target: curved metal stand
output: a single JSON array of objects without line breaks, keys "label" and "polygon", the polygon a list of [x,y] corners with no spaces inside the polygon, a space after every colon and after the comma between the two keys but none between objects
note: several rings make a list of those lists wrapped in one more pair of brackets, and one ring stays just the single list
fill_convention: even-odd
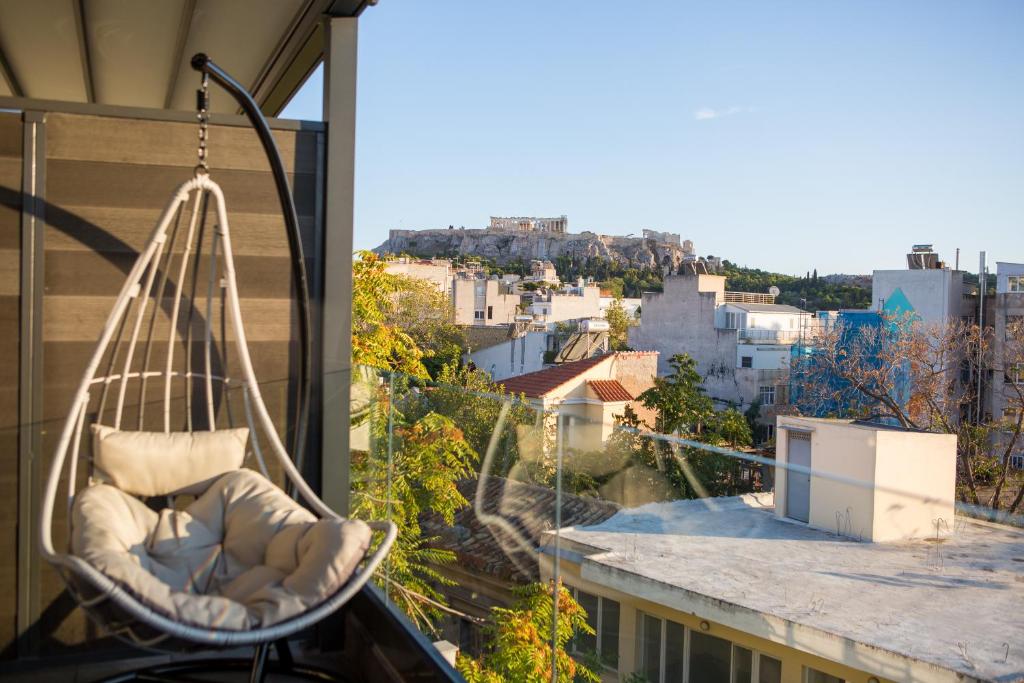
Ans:
[{"label": "curved metal stand", "polygon": [[292,270],[298,308],[300,344],[300,378],[297,389],[296,425],[291,452],[297,467],[301,473],[303,467],[311,389],[312,330],[309,308],[309,287],[297,213],[282,159],[266,120],[256,102],[244,87],[203,53],[198,53],[192,57],[191,64],[195,70],[206,74],[234,97],[255,129],[270,164],[285,222],[292,259]]}]

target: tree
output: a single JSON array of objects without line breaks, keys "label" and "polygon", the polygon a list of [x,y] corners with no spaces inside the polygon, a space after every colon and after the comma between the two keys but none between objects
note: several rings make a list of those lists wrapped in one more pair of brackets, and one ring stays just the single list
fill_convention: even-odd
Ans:
[{"label": "tree", "polygon": [[411,336],[394,322],[397,312],[398,296],[406,283],[399,277],[387,272],[384,261],[371,252],[363,251],[353,265],[353,277],[352,362],[356,365],[391,370],[422,379],[428,378],[428,372],[423,362],[424,353]]},{"label": "tree", "polygon": [[516,590],[517,600],[510,609],[492,608],[490,622],[486,629],[491,641],[487,652],[477,659],[460,656],[456,666],[469,683],[547,683],[552,680],[552,665],[554,659],[558,680],[600,682],[600,677],[596,673],[573,658],[565,648],[577,633],[595,634],[594,629],[587,625],[587,614],[560,582],[557,587],[558,603],[557,624],[552,641],[554,616],[554,584],[533,583]]},{"label": "tree", "polygon": [[992,333],[971,323],[956,321],[945,324],[925,324],[911,316],[883,317],[879,324],[854,326],[840,321],[817,332],[805,352],[796,357],[791,371],[794,403],[801,413],[821,416],[889,418],[904,427],[957,435],[957,490],[960,500],[1000,510],[1007,485],[1020,486],[1007,507],[1016,512],[1024,498],[1024,484],[1011,472],[1009,456],[1021,441],[1024,418],[1024,385],[1003,381],[1004,415],[990,416],[978,415],[977,375],[1005,378],[1024,365],[1024,324],[1009,323],[1004,340],[993,343]]},{"label": "tree", "polygon": [[751,427],[745,415],[734,408],[729,409],[715,413],[711,429],[711,435],[732,448],[748,447],[752,445],[753,438]]},{"label": "tree", "polygon": [[391,519],[398,527],[398,537],[377,576],[388,595],[422,629],[430,629],[444,606],[443,597],[435,586],[452,583],[437,571],[436,567],[455,561],[454,552],[431,546],[435,539],[423,535],[420,514],[428,512],[438,515],[449,525],[453,525],[455,512],[469,504],[455,485],[459,480],[472,475],[478,456],[450,418],[431,411],[412,421],[403,413],[404,395],[409,380],[401,376],[391,376],[386,384],[377,383],[373,375],[371,391],[375,394],[370,410],[358,420],[368,430],[370,446],[368,451],[352,450],[352,517],[364,519]]},{"label": "tree", "polygon": [[605,311],[605,317],[609,325],[609,334],[610,346],[612,351],[618,351],[629,350],[628,343],[628,329],[633,323],[622,304],[622,297],[616,297]]},{"label": "tree", "polygon": [[704,425],[710,420],[714,412],[711,399],[706,396],[702,378],[696,369],[696,361],[686,353],[673,355],[669,361],[672,371],[669,376],[656,378],[654,386],[641,394],[638,398],[642,405],[658,412],[655,428],[664,434],[683,433],[700,434]]}]

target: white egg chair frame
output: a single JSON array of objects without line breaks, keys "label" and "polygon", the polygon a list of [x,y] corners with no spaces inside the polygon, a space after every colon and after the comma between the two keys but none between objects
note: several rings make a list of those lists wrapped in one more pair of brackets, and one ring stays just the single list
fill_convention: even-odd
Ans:
[{"label": "white egg chair frame", "polygon": [[[262,473],[267,476],[266,455],[279,466],[290,488],[318,519],[341,519],[311,488],[300,472],[310,397],[310,318],[305,266],[295,207],[281,159],[265,120],[248,92],[204,55],[196,55],[191,64],[203,74],[200,121],[204,119],[207,77],[212,78],[239,101],[259,135],[271,165],[288,232],[300,335],[293,452],[300,465],[296,465],[273,424],[252,364],[241,313],[227,209],[223,192],[205,169],[205,126],[201,126],[200,163],[193,178],[181,184],[174,192],[121,289],[75,393],[55,451],[42,502],[40,541],[42,556],[58,570],[75,599],[103,628],[137,646],[158,649],[255,647],[254,657],[241,663],[250,668],[252,680],[262,680],[266,674],[269,645],[275,644],[288,672],[323,680],[330,672],[293,665],[285,639],[316,624],[339,609],[364,587],[386,556],[398,533],[392,521],[368,522],[379,542],[366,554],[359,569],[334,594],[300,614],[271,625],[244,630],[231,630],[179,622],[156,610],[81,557],[55,549],[52,526],[57,505],[67,505],[69,528],[81,461],[91,466],[80,444],[90,437],[88,423],[109,425],[119,428],[133,417],[143,431],[145,400],[162,384],[162,409],[148,416],[165,434],[175,431],[172,402],[184,400],[186,414],[174,413],[174,421],[186,420],[185,431],[217,430],[217,397],[224,398],[231,421],[230,391],[243,394],[245,420],[249,427],[251,454]],[[148,670],[144,677],[135,672],[115,680],[158,679],[206,669],[207,663],[191,669],[187,663],[164,671]],[[201,259],[209,259],[205,312],[196,311],[196,293]],[[237,378],[226,373],[227,327],[234,332],[234,349],[239,365]],[[221,353],[214,340],[223,335],[225,363],[219,375],[213,359]],[[135,416],[125,418],[127,398],[140,397]],[[203,339],[193,339],[193,322],[205,316]],[[214,230],[205,227],[207,202],[214,204]],[[220,330],[215,330],[213,300],[220,297]],[[166,343],[166,359],[154,363],[155,349]],[[154,323],[162,310],[167,316],[167,332]],[[174,348],[184,345],[183,356],[175,366]],[[62,478],[67,478],[67,495],[57,495]],[[170,336],[155,340],[154,330],[162,330]],[[209,236],[208,253],[203,253],[204,232]],[[185,285],[191,267],[191,292]],[[224,668],[238,669],[238,660]],[[193,421],[193,412],[206,418]],[[176,396],[173,387],[185,389]],[[182,248],[175,260],[176,244]]]}]

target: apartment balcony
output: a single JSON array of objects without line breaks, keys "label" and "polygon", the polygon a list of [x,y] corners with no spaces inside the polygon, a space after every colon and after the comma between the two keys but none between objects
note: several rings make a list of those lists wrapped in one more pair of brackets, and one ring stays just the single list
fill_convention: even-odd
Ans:
[{"label": "apartment balcony", "polygon": [[743,292],[729,291],[724,292],[724,303],[731,303],[762,304],[775,304],[775,296],[771,294]]},{"label": "apartment balcony", "polygon": [[798,342],[801,337],[801,330],[780,330],[749,328],[737,330],[737,337],[738,341],[746,343],[779,344],[792,344]]}]

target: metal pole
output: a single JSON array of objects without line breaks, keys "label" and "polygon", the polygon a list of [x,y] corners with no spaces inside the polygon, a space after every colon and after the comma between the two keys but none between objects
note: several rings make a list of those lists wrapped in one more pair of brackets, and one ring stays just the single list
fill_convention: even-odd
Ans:
[{"label": "metal pole", "polygon": [[557,663],[558,603],[560,592],[560,533],[562,513],[562,482],[564,427],[564,417],[560,408],[556,421],[556,432],[557,436],[555,486],[556,497],[555,504],[555,528],[554,555],[552,575],[552,595],[553,599],[552,622],[552,683],[557,683],[558,678]]},{"label": "metal pole", "polygon": [[[978,286],[979,298],[978,321],[979,339],[984,330],[984,307],[985,291],[987,286],[986,263],[986,252],[981,250],[979,261]],[[982,422],[982,382],[983,374],[982,370],[983,354],[982,348],[983,346],[980,342],[978,345],[976,369],[977,377],[977,383],[976,412],[975,416],[977,425]]]},{"label": "metal pole", "polygon": [[297,387],[296,420],[291,455],[298,469],[302,472],[311,393],[311,382],[312,336],[308,280],[297,213],[282,159],[266,120],[256,102],[244,87],[203,53],[198,53],[192,57],[191,64],[196,71],[206,74],[232,95],[242,108],[255,130],[267,156],[275,183],[285,223],[287,236],[292,257],[292,272],[295,289],[299,326],[300,377]]}]

